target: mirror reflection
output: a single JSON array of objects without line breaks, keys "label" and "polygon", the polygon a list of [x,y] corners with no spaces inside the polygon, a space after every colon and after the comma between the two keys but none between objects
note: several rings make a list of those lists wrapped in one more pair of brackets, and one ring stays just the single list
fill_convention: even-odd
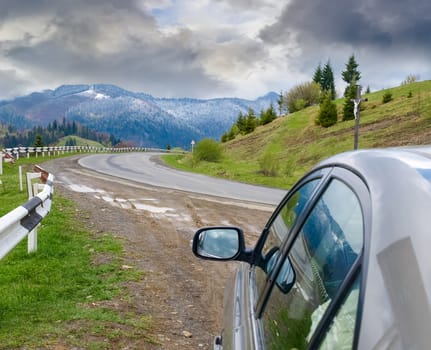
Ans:
[{"label": "mirror reflection", "polygon": [[239,234],[237,230],[228,228],[213,228],[200,232],[198,239],[197,248],[197,253],[204,257],[227,259],[233,258],[239,251]]},{"label": "mirror reflection", "polygon": [[[286,257],[284,262],[280,270],[276,279],[276,284],[279,289],[285,294],[289,292],[293,285],[295,281],[296,277],[295,272],[291,263],[288,257]],[[277,264],[280,256],[280,249],[276,248],[270,253],[270,257],[267,263],[266,271],[269,275]]]}]

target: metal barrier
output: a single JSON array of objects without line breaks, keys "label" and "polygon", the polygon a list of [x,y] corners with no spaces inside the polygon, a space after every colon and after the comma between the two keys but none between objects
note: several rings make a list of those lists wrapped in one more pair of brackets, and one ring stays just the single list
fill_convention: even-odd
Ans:
[{"label": "metal barrier", "polygon": [[48,147],[20,147],[6,148],[2,151],[4,159],[4,161],[9,161],[13,162],[21,157],[28,157],[32,156],[36,157],[41,156],[54,156],[67,153],[107,153],[130,152],[151,152],[176,153],[179,151],[173,151],[165,149],[144,147],[133,147],[115,148],[84,146],[52,146]]},{"label": "metal barrier", "polygon": [[37,250],[37,231],[34,231],[37,226],[50,211],[53,194],[53,189],[54,175],[50,174],[36,165],[34,169],[40,173],[41,181],[44,183],[43,190],[25,203],[0,218],[0,260],[6,255],[25,237],[29,235],[28,248],[29,253]]}]

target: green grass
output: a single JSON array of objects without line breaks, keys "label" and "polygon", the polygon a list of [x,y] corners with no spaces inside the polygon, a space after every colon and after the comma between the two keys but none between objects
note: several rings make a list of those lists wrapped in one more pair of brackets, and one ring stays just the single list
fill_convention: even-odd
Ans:
[{"label": "green grass", "polygon": [[96,141],[85,139],[81,137],[73,135],[69,135],[71,136],[66,136],[62,138],[57,142],[56,146],[65,146],[66,142],[71,139],[71,138],[76,140],[76,146],[87,146],[99,148],[103,148],[104,146],[100,143]]},{"label": "green grass", "polygon": [[[342,111],[344,99],[335,100],[338,110],[339,120],[337,124],[329,128],[323,128],[315,125],[314,121],[319,111],[319,106],[313,106],[301,111],[284,116],[264,126],[259,126],[252,134],[240,136],[224,144],[224,159],[217,163],[208,164],[204,162],[193,164],[186,159],[191,156],[166,155],[162,158],[167,164],[181,169],[244,182],[283,188],[289,188],[304,174],[318,162],[332,155],[353,149],[355,120],[342,122]],[[382,99],[386,90],[368,94],[361,96],[369,99],[361,105],[359,137],[359,149],[382,147],[431,144],[431,81],[424,81],[389,89],[393,97],[393,101],[383,104]],[[265,156],[273,161],[278,169],[276,176],[265,176],[262,172],[261,165]]]},{"label": "green grass", "polygon": [[[123,284],[128,281],[137,281],[143,277],[144,272],[134,269],[122,269],[124,252],[122,242],[108,233],[96,235],[88,231],[80,224],[77,210],[72,202],[55,194],[53,200],[51,211],[43,220],[38,230],[38,251],[31,254],[27,254],[27,240],[25,239],[6,256],[0,262],[0,349],[37,349],[59,344],[66,344],[71,347],[91,349],[116,349],[123,339],[140,337],[150,343],[154,343],[151,333],[152,322],[151,317],[110,307],[110,300],[119,303],[130,303],[130,298]],[[4,174],[0,177],[6,185],[0,190],[1,206],[1,216],[26,201],[26,192],[20,194],[17,173],[18,164],[30,163],[32,159],[22,159],[16,165],[4,164]],[[133,310],[133,306],[123,308]]]}]

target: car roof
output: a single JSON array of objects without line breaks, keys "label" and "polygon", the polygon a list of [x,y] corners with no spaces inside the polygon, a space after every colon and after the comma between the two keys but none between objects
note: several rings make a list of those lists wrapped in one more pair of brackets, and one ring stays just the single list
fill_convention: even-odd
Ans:
[{"label": "car roof", "polygon": [[397,344],[392,348],[427,348],[431,342],[431,333],[428,328],[431,322],[431,185],[431,146],[360,150],[343,153],[332,157],[320,163],[317,167],[331,166],[348,168],[362,178],[370,192],[371,220],[365,255],[365,291],[359,343],[359,348],[368,349],[376,347],[389,347]]}]

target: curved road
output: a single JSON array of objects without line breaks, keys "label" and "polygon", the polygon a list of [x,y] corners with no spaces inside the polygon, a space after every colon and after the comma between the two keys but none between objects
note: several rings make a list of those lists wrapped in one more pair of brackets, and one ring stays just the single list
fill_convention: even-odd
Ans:
[{"label": "curved road", "polygon": [[97,154],[84,157],[79,160],[81,166],[103,173],[145,184],[202,194],[266,204],[277,205],[288,191],[278,189],[259,186],[224,180],[202,175],[180,171],[158,164],[153,158],[162,155],[155,153],[122,153],[120,154]]}]

